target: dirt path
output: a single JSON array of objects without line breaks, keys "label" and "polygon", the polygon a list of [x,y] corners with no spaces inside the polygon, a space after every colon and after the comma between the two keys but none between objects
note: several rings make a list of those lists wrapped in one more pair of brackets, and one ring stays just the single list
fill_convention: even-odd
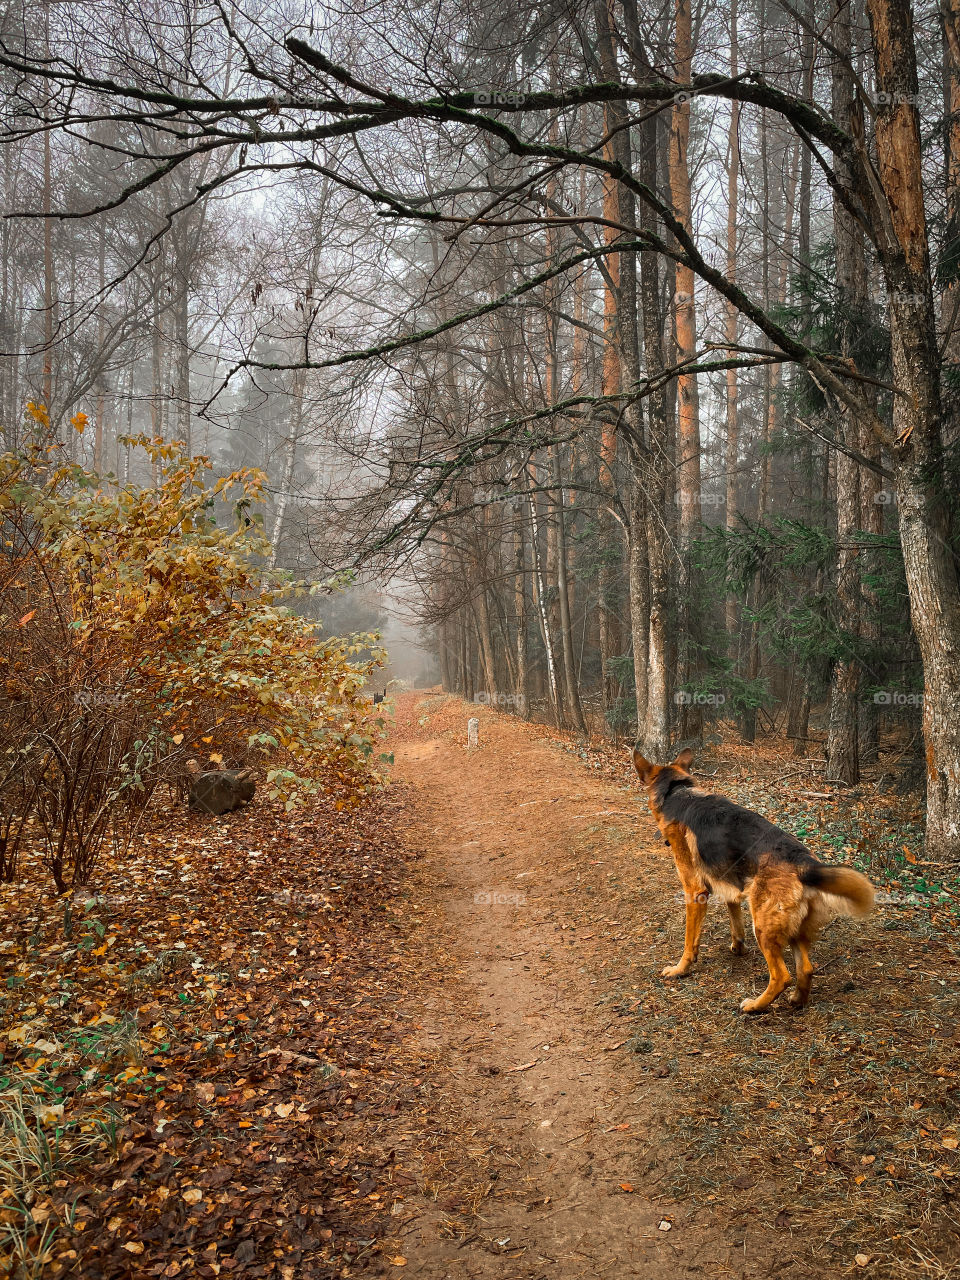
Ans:
[{"label": "dirt path", "polygon": [[[636,793],[596,780],[574,755],[538,739],[534,731],[506,717],[482,714],[482,750],[469,754],[462,748],[463,704],[407,695],[399,706],[395,774],[413,787],[414,840],[423,860],[423,884],[433,885],[438,898],[421,902],[425,947],[447,957],[449,981],[424,993],[422,1004],[411,1011],[422,1027],[423,1047],[441,1057],[471,1145],[500,1194],[482,1198],[474,1232],[460,1239],[440,1204],[414,1217],[401,1243],[409,1274],[428,1277],[670,1278],[699,1270],[710,1276],[769,1274],[771,1249],[754,1265],[743,1230],[694,1219],[693,1206],[670,1195],[670,1170],[661,1164],[662,1126],[634,1062],[624,1063],[624,1025],[617,1016],[628,1010],[630,974],[609,972],[597,949],[604,939],[629,935],[634,908],[617,889],[598,903],[589,872],[602,874],[604,841],[626,839],[650,861],[664,895],[677,890]],[[600,915],[593,931],[566,924],[564,906],[588,893]],[[670,1072],[653,1058],[643,1064],[655,1079]],[[621,1007],[611,1007],[611,990],[622,993]],[[658,959],[668,962],[672,939]]]}]

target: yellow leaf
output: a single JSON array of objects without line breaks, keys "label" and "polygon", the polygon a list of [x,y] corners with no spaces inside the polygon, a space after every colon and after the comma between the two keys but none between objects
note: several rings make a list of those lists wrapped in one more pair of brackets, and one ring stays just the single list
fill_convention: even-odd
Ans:
[{"label": "yellow leaf", "polygon": [[142,1242],[129,1241],[123,1244],[122,1248],[130,1253],[138,1255],[143,1254],[145,1246]]},{"label": "yellow leaf", "polygon": [[183,741],[184,735],[183,733],[179,733],[172,736],[172,740],[175,744],[179,745]]},{"label": "yellow leaf", "polygon": [[203,1197],[203,1193],[201,1189],[194,1187],[190,1187],[183,1191],[182,1196],[183,1200],[190,1204],[195,1204],[200,1202]]},{"label": "yellow leaf", "polygon": [[955,1137],[944,1137],[942,1140],[943,1147],[952,1150],[956,1150],[958,1147],[958,1139]]},{"label": "yellow leaf", "polygon": [[396,1266],[401,1267],[407,1264],[406,1258],[401,1255],[398,1255],[390,1259],[391,1263]]}]

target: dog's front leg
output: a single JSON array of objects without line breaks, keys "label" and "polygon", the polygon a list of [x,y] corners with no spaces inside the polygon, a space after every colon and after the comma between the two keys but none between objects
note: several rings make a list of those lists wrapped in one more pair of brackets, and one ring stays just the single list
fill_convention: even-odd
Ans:
[{"label": "dog's front leg", "polygon": [[662,970],[662,977],[679,977],[687,975],[697,960],[702,929],[711,889],[704,883],[698,883],[687,879],[684,883],[684,894],[686,907],[684,951],[677,965],[667,967]]}]

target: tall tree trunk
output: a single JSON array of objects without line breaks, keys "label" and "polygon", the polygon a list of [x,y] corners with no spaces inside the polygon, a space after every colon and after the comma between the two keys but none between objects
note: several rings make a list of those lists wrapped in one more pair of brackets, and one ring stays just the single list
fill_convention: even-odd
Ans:
[{"label": "tall tree trunk", "polygon": [[[545,656],[548,692],[557,725],[561,725],[562,717],[555,652],[546,600],[546,586],[541,553],[537,496],[528,482],[527,495],[530,514],[534,593]],[[535,485],[535,477],[528,474],[528,481]]]},{"label": "tall tree trunk", "polygon": [[101,366],[97,379],[97,393],[95,417],[95,432],[93,469],[99,475],[103,468],[104,426],[105,402],[105,336],[106,332],[105,315],[105,263],[106,253],[105,224],[101,218],[98,227],[98,269],[99,302],[98,311],[98,356]]},{"label": "tall tree trunk", "polygon": [[526,564],[524,529],[521,500],[514,499],[515,516],[514,525],[514,590],[516,637],[516,668],[517,676],[515,692],[517,710],[523,717],[527,717],[529,709],[528,672]]},{"label": "tall tree trunk", "polygon": [[449,618],[443,618],[437,627],[438,652],[441,680],[441,687],[444,692],[452,692],[454,687],[453,665],[449,645]]},{"label": "tall tree trunk", "polygon": [[650,616],[650,573],[648,553],[648,534],[647,505],[641,476],[635,476],[632,488],[629,525],[629,588],[635,693],[636,717],[638,728],[645,723],[647,714]]},{"label": "tall tree trunk", "polygon": [[[616,409],[607,407],[601,414],[599,483],[603,495],[599,517],[601,535],[599,587],[599,609],[602,697],[604,710],[609,712],[617,695],[617,680],[609,668],[609,660],[622,650],[617,599],[616,549],[619,537],[616,522],[609,509],[616,489],[614,470],[617,456]],[[624,389],[625,371],[622,366],[625,314],[621,292],[621,273],[625,265],[619,254],[611,253],[604,256],[604,296],[601,395],[616,396]],[[598,47],[602,73],[608,80],[619,80],[614,39],[615,24],[612,0],[598,0],[596,7]],[[603,114],[605,141],[603,155],[608,162],[623,162],[625,134],[616,132],[624,121],[620,103],[606,103]],[[604,219],[614,223],[621,223],[623,193],[616,179],[604,174],[602,181]],[[603,235],[606,245],[613,245],[623,234],[614,227],[604,225]]]},{"label": "tall tree trunk", "polygon": [[[732,367],[726,371],[725,525],[728,536],[736,531],[738,512],[739,429],[738,412],[738,371]],[[737,235],[740,157],[739,123],[741,107],[736,99],[731,99],[727,154],[727,196],[726,273],[731,282],[737,279]],[[725,623],[729,661],[734,671],[739,663],[740,629],[738,623],[739,606],[734,592],[727,591],[725,602]],[[726,354],[733,356],[738,337],[738,309],[727,299],[725,305],[724,339],[729,348]],[[730,74],[733,79],[738,75],[738,0],[731,0],[730,25]]]},{"label": "tall tree trunk", "polygon": [[[860,601],[859,584],[859,561],[855,538],[860,522],[859,464],[839,450],[835,458],[837,506],[837,597],[839,617],[856,644],[859,640]],[[836,658],[832,675],[826,759],[827,779],[847,785],[859,782],[859,664],[853,656]],[[842,354],[850,358],[866,308],[867,274],[862,233],[837,193],[833,200],[836,271],[840,319],[840,345]],[[862,136],[863,124],[856,98],[856,88],[851,64],[852,30],[849,6],[840,9],[830,31],[838,55],[833,62],[832,107],[834,119],[845,132]],[[841,414],[843,439],[849,448],[860,449],[861,424],[852,409],[842,409]],[[853,191],[853,179],[847,164],[839,157],[836,162],[839,181],[846,191]]]},{"label": "tall tree trunk", "polygon": [[[676,380],[677,407],[676,426],[676,470],[679,511],[677,614],[678,664],[680,683],[689,683],[694,675],[691,657],[691,633],[693,624],[692,543],[701,523],[701,482],[699,404],[697,374],[680,374]],[[675,215],[689,234],[693,231],[691,183],[688,158],[691,109],[690,99],[675,100],[672,108],[669,159],[670,189]],[[694,272],[689,266],[676,263],[675,328],[678,362],[693,360],[697,349],[697,327]],[[674,77],[684,85],[692,80],[692,0],[675,0]],[[684,702],[680,726],[681,737],[700,733],[701,721],[698,705]]]},{"label": "tall tree trunk", "polygon": [[498,684],[486,584],[481,575],[480,583],[475,596],[473,607],[480,652],[480,658],[483,670],[486,693],[491,700],[495,700],[499,691]]},{"label": "tall tree trunk", "polygon": [[[668,653],[668,617],[671,553],[670,534],[666,523],[671,451],[671,434],[666,393],[660,388],[646,398],[647,422],[647,463],[635,482],[645,490],[646,532],[648,570],[648,630],[645,644],[640,643],[647,659],[645,716],[637,730],[643,754],[652,760],[666,760],[670,742],[670,669]],[[645,373],[648,378],[658,378],[664,372],[664,309],[661,301],[659,260],[652,254],[640,255],[640,293]],[[656,187],[659,149],[657,119],[647,119],[639,132],[638,176],[650,187]],[[655,216],[645,203],[640,208],[641,228],[651,231],[658,230]]]},{"label": "tall tree trunk", "polygon": [[[45,406],[52,416],[53,409],[54,270],[52,234],[53,228],[51,194],[51,130],[45,129],[43,136],[43,187],[42,191],[43,231],[44,303],[44,346],[42,366],[42,392]],[[49,23],[49,8],[47,8],[47,19]]]},{"label": "tall tree trunk", "polygon": [[[944,46],[944,64],[945,172],[946,230],[941,269],[946,278],[941,301],[941,330],[943,334],[944,362],[955,380],[960,373],[960,0],[941,0],[941,12]],[[946,398],[944,409],[945,418],[943,435],[945,444],[952,447],[960,437],[960,398],[955,395]]]},{"label": "tall tree trunk", "polygon": [[[152,321],[152,375],[151,416],[151,436],[156,441],[164,436],[164,417],[163,413],[164,391],[163,358],[163,338],[162,319],[159,304],[159,281],[155,279],[153,290]],[[158,466],[156,460],[151,463],[153,488],[158,485]]]},{"label": "tall tree trunk", "polygon": [[926,849],[930,857],[960,861],[960,612],[960,587],[950,541],[950,520],[943,490],[943,444],[941,432],[941,394],[929,247],[923,191],[923,157],[917,101],[918,85],[911,8],[907,0],[866,0],[873,40],[876,88],[886,99],[877,111],[875,125],[877,172],[885,197],[891,234],[879,245],[890,301],[893,377],[901,393],[893,397],[893,426],[901,541],[914,631],[922,659],[925,686],[923,715],[927,785]]},{"label": "tall tree trunk", "polygon": [[[798,274],[804,277],[802,285],[802,333],[809,333],[811,323],[810,296],[808,284],[811,250],[810,227],[811,205],[811,153],[809,147],[801,147],[798,201]],[[794,696],[788,708],[787,735],[793,742],[793,757],[802,758],[806,755],[812,697],[813,671],[808,663],[799,674],[794,687]],[[805,15],[807,20],[802,29],[801,44],[804,96],[812,101],[815,56],[814,33],[814,0],[807,0]],[[813,504],[814,488],[814,457],[811,437],[805,432],[801,450],[803,508],[809,512]]]},{"label": "tall tree trunk", "polygon": [[565,699],[575,727],[580,733],[587,733],[578,686],[574,655],[568,579],[567,550],[564,514],[564,502],[559,450],[560,446],[555,446],[552,452],[552,463],[556,527],[557,579],[560,619],[560,631],[563,655],[563,673],[565,685]]}]

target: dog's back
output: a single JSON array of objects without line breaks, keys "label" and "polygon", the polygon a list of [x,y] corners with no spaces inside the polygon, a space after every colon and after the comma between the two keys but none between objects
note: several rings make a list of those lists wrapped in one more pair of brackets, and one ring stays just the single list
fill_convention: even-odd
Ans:
[{"label": "dog's back", "polygon": [[806,869],[819,865],[813,855],[796,837],[776,826],[761,815],[721,796],[703,792],[677,771],[672,779],[666,769],[663,778],[657,780],[659,806],[666,820],[681,824],[695,840],[699,858],[708,872],[741,889],[756,875],[760,862],[764,857],[793,865],[801,876]]}]

